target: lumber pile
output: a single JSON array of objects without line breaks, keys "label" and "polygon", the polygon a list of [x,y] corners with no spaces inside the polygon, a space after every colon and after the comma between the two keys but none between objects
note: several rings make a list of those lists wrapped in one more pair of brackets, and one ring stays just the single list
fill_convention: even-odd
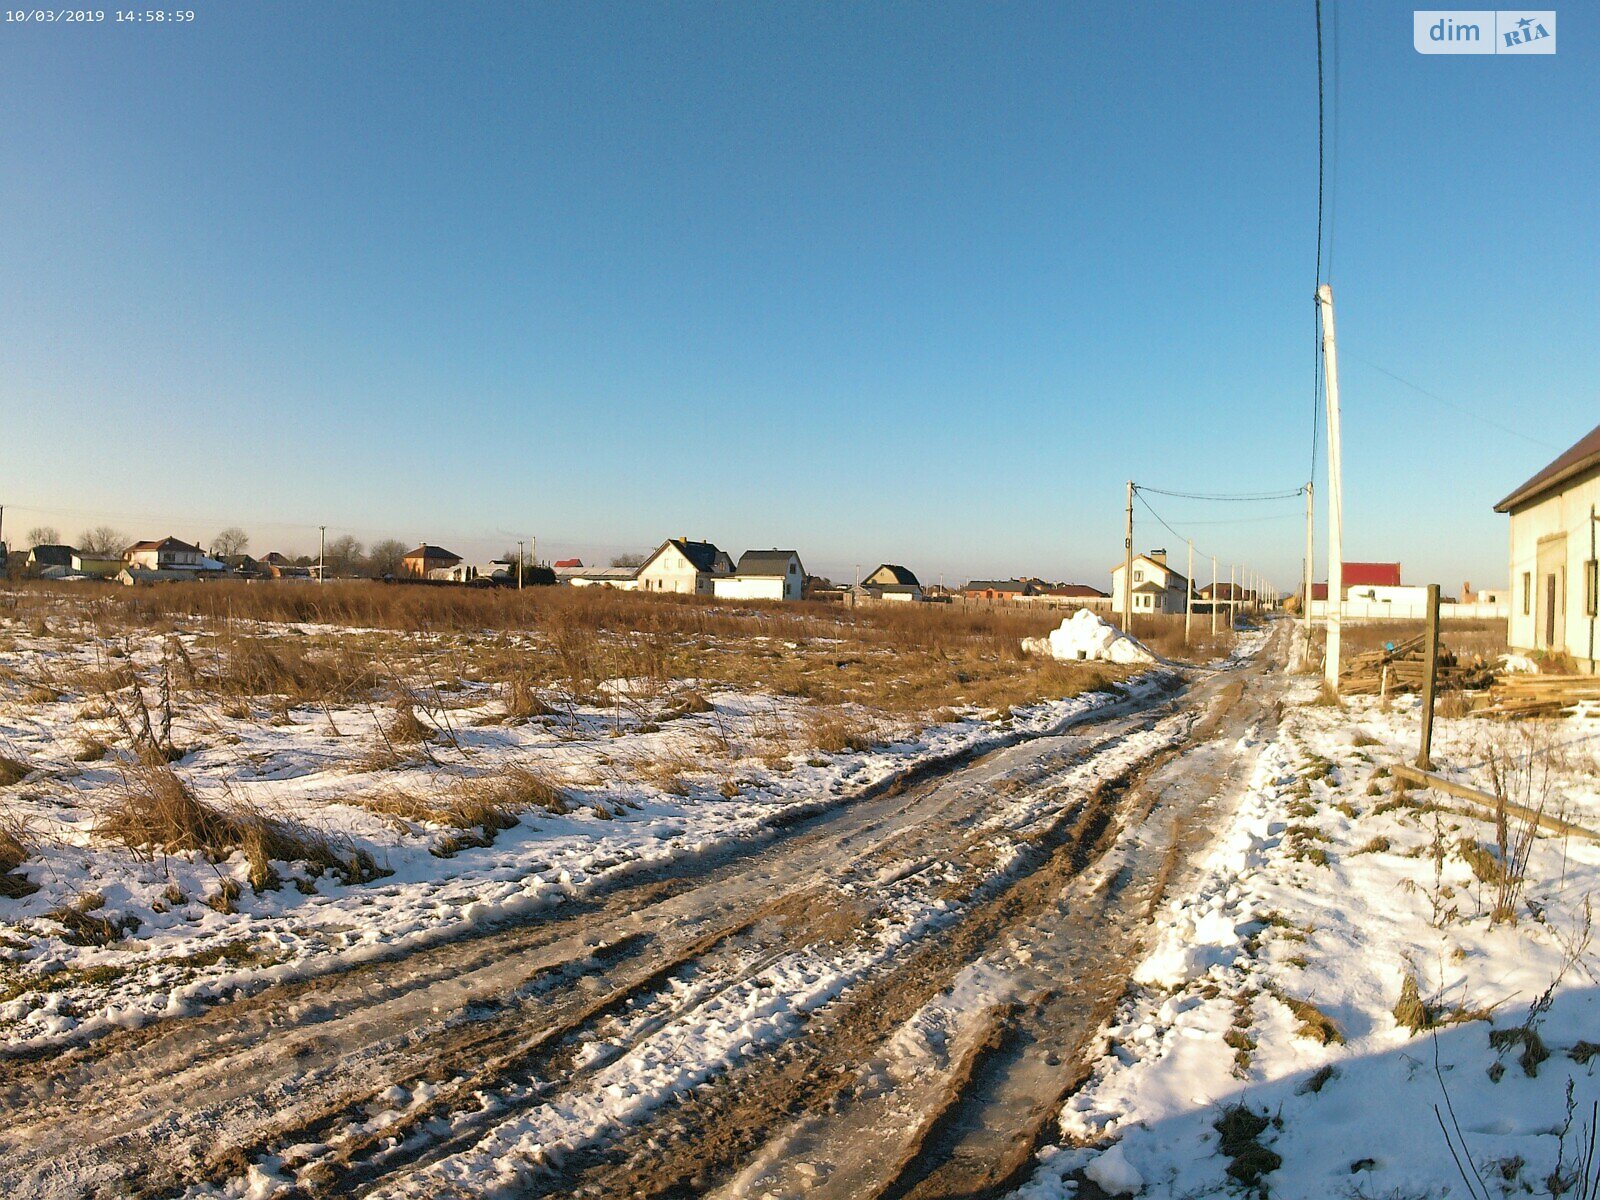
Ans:
[{"label": "lumber pile", "polygon": [[1478,710],[1479,715],[1513,717],[1553,717],[1586,701],[1600,706],[1600,676],[1562,674],[1502,673],[1491,688],[1489,707]]},{"label": "lumber pile", "polygon": [[[1396,644],[1392,650],[1386,648],[1355,655],[1349,658],[1340,678],[1340,692],[1347,695],[1378,694],[1384,690],[1386,670],[1388,694],[1421,691],[1424,682],[1426,662],[1422,636],[1418,636]],[[1437,686],[1441,691],[1479,689],[1488,686],[1494,678],[1489,666],[1476,656],[1464,662],[1441,645],[1438,660]]]}]

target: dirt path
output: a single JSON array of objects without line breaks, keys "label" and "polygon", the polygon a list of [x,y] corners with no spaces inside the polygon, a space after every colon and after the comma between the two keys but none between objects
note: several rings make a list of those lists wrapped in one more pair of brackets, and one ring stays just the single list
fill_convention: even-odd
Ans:
[{"label": "dirt path", "polygon": [[[160,1195],[252,1177],[306,1196],[385,1194],[681,1194],[723,1188],[726,1194],[977,1195],[1023,1167],[1070,1079],[1069,1062],[1120,984],[1151,899],[1204,839],[1209,805],[1223,805],[1251,757],[1237,749],[1241,734],[1270,720],[1274,679],[1259,665],[1201,679],[1174,699],[990,754],[937,779],[820,812],[751,851],[631,883],[586,907],[328,977],[270,989],[198,1015],[109,1038],[50,1060],[0,1061],[0,1181],[20,1196]],[[948,1006],[945,1040],[913,1071],[902,1060],[907,1023]]]}]

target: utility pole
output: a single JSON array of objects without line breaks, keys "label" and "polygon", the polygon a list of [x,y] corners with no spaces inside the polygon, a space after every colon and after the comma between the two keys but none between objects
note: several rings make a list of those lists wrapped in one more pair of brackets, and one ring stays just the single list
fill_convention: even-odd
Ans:
[{"label": "utility pole", "polygon": [[326,525],[319,526],[319,558],[318,579],[319,585],[325,583],[326,579],[325,562],[325,537]]},{"label": "utility pole", "polygon": [[1193,543],[1192,538],[1188,540],[1188,577],[1186,581],[1186,596],[1184,638],[1185,647],[1189,645],[1192,614],[1192,601],[1194,589],[1193,578],[1193,568],[1194,562]]},{"label": "utility pole", "polygon": [[1440,588],[1438,584],[1430,584],[1427,588],[1427,608],[1424,639],[1425,662],[1421,716],[1420,752],[1416,764],[1420,770],[1432,770],[1431,751],[1436,695],[1437,668],[1439,652],[1439,616]]},{"label": "utility pole", "polygon": [[1211,559],[1212,571],[1212,593],[1210,605],[1210,633],[1214,639],[1216,631],[1217,620],[1216,622],[1218,596],[1218,571],[1216,555],[1212,555]]},{"label": "utility pole", "polygon": [[525,571],[523,552],[524,542],[520,538],[517,544],[518,548],[518,580],[517,585],[519,591],[523,588]]},{"label": "utility pole", "polygon": [[1132,613],[1132,565],[1134,481],[1128,480],[1127,487],[1124,570],[1123,579],[1124,594],[1123,599],[1123,632],[1132,637],[1131,617]]},{"label": "utility pole", "polygon": [[1230,631],[1236,628],[1237,602],[1238,586],[1235,580],[1237,568],[1236,564],[1230,564],[1229,619],[1229,625]]},{"label": "utility pole", "polygon": [[1314,582],[1314,483],[1309,480],[1305,488],[1306,505],[1305,554],[1303,564],[1303,607],[1302,618],[1306,642],[1306,665],[1310,666],[1311,650],[1311,610]]},{"label": "utility pole", "polygon": [[1340,670],[1342,599],[1342,482],[1340,412],[1333,299],[1330,284],[1321,284],[1316,291],[1322,326],[1328,438],[1328,494],[1329,548],[1327,642],[1324,675],[1326,682],[1337,693]]}]

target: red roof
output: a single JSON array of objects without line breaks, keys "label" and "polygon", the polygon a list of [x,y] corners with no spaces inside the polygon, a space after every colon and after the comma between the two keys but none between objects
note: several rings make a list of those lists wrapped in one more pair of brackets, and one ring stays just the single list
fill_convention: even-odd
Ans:
[{"label": "red roof", "polygon": [[570,558],[568,559],[558,560],[553,564],[553,568],[560,569],[583,568],[584,564],[580,558]]},{"label": "red roof", "polygon": [[1399,563],[1363,562],[1347,562],[1342,563],[1343,574],[1342,581],[1344,587],[1368,586],[1401,587],[1401,568]]}]

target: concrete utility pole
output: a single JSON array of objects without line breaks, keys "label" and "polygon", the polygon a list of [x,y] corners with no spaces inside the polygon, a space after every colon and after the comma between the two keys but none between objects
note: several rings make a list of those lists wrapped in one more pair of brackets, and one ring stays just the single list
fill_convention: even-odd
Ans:
[{"label": "concrete utility pole", "polygon": [[1328,436],[1328,494],[1329,547],[1327,641],[1324,675],[1326,681],[1337,694],[1340,666],[1342,599],[1342,481],[1340,412],[1333,299],[1330,284],[1321,284],[1317,290],[1317,301],[1322,324]]},{"label": "concrete utility pole", "polygon": [[1192,601],[1194,589],[1193,578],[1193,566],[1194,562],[1193,543],[1192,538],[1188,540],[1188,577],[1186,581],[1186,596],[1184,638],[1184,644],[1189,646],[1192,614]]},{"label": "concrete utility pole", "polygon": [[1127,483],[1124,568],[1123,581],[1124,592],[1123,599],[1123,631],[1131,636],[1132,589],[1133,504],[1135,485],[1130,479]]},{"label": "concrete utility pole", "polygon": [[1229,625],[1230,631],[1236,627],[1238,585],[1236,579],[1237,566],[1230,563],[1229,618]]},{"label": "concrete utility pole", "polygon": [[523,552],[524,542],[520,539],[517,544],[518,548],[518,590],[522,590],[525,572]]},{"label": "concrete utility pole", "polygon": [[1306,643],[1306,666],[1311,664],[1311,610],[1314,581],[1314,484],[1309,480],[1306,486],[1306,517],[1305,554],[1303,564],[1303,607],[1302,618]]},{"label": "concrete utility pole", "polygon": [[318,579],[319,585],[325,583],[325,536],[326,526],[319,526],[319,558]]}]

